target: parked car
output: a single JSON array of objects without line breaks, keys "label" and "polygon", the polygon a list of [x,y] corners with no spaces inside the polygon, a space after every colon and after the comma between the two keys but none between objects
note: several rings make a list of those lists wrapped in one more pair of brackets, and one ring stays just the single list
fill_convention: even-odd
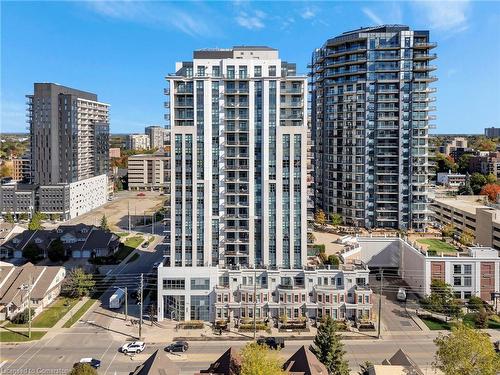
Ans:
[{"label": "parked car", "polygon": [[146,194],[141,192],[142,193],[138,193],[137,196],[142,197],[146,196]]},{"label": "parked car", "polygon": [[141,353],[145,348],[145,343],[140,341],[135,341],[128,343],[124,344],[121,348],[121,352],[126,353],[124,354],[131,353],[136,353],[134,354]]},{"label": "parked car", "polygon": [[149,246],[149,242],[145,242],[140,246],[143,248],[147,248]]},{"label": "parked car", "polygon": [[406,301],[407,296],[405,288],[399,288],[397,295],[397,300],[400,301]]},{"label": "parked car", "polygon": [[258,345],[265,345],[272,349],[281,349],[285,347],[284,339],[280,337],[281,338],[273,337],[269,337],[265,338],[262,338],[257,340]]},{"label": "parked car", "polygon": [[165,349],[165,351],[170,352],[184,352],[188,350],[189,346],[187,342],[185,341],[178,341],[168,345]]},{"label": "parked car", "polygon": [[91,358],[81,358],[79,362],[74,364],[75,367],[78,364],[87,364],[96,369],[100,367],[101,365],[101,361],[97,359]]}]

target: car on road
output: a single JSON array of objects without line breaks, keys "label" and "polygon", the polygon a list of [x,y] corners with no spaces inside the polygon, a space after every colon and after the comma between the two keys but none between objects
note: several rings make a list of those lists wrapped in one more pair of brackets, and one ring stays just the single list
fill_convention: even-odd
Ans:
[{"label": "car on road", "polygon": [[147,248],[149,246],[149,242],[145,242],[140,246],[143,248]]},{"label": "car on road", "polygon": [[135,354],[143,352],[145,348],[145,343],[140,341],[135,341],[128,343],[124,344],[121,348],[121,352],[126,353],[124,354],[133,353]]},{"label": "car on road", "polygon": [[168,345],[165,349],[165,351],[170,352],[184,352],[188,350],[189,346],[187,342],[185,341],[178,341]]},{"label": "car on road", "polygon": [[97,359],[92,358],[88,357],[90,358],[81,358],[79,362],[74,364],[75,367],[78,364],[87,364],[96,369],[100,367],[101,365],[101,361]]},{"label": "car on road", "polygon": [[146,196],[146,194],[144,193],[138,193],[137,196],[142,197]]},{"label": "car on road", "polygon": [[407,296],[405,288],[399,288],[398,291],[397,296],[396,296],[398,301],[406,301]]},{"label": "car on road", "polygon": [[262,338],[257,340],[258,345],[264,345],[269,347],[269,348],[277,350],[277,349],[281,349],[285,347],[285,343],[283,338],[272,337],[268,337],[266,338]]}]

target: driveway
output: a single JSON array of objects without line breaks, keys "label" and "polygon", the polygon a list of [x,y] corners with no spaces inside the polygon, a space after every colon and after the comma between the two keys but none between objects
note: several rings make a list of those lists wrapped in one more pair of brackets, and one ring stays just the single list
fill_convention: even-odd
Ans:
[{"label": "driveway", "polygon": [[[413,293],[409,292],[409,288],[402,279],[394,275],[384,275],[383,287],[381,316],[382,323],[386,330],[398,332],[403,331],[420,331],[420,329],[405,310],[405,302],[399,302],[396,297],[399,287],[406,287],[408,301],[417,298]],[[370,275],[370,286],[376,294],[375,295],[374,311],[378,312],[378,304],[380,281],[377,281],[375,275]]]}]

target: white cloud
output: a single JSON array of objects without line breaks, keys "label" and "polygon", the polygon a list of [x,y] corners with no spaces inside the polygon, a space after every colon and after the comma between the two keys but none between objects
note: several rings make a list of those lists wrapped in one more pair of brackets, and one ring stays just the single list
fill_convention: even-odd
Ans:
[{"label": "white cloud", "polygon": [[236,22],[241,26],[248,29],[252,30],[256,29],[260,29],[265,28],[264,19],[267,15],[263,12],[258,10],[253,12],[253,15],[243,11],[239,13],[236,17]]},{"label": "white cloud", "polygon": [[365,7],[363,7],[362,10],[363,13],[374,23],[378,25],[384,24],[383,20],[375,13],[369,8]]},{"label": "white cloud", "polygon": [[470,6],[470,0],[457,1],[451,0],[449,1],[418,1],[414,2],[415,5],[420,14],[423,14],[427,23],[429,24],[430,28],[440,31],[455,32],[465,31],[468,27],[468,13]]},{"label": "white cloud", "polygon": [[316,13],[313,9],[308,7],[301,13],[301,17],[305,19],[309,19],[313,18],[316,14]]},{"label": "white cloud", "polygon": [[140,1],[121,0],[117,1],[95,0],[84,3],[94,12],[102,16],[120,20],[150,25],[152,26],[171,29],[171,27],[191,36],[205,36],[212,33],[211,27],[204,21],[211,18],[200,15],[194,17],[189,13],[175,7],[172,3],[147,1],[139,2]]}]

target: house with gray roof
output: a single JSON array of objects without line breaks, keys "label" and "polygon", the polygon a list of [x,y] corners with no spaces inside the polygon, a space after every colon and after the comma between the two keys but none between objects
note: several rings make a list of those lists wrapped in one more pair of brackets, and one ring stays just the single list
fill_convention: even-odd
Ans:
[{"label": "house with gray roof", "polygon": [[25,310],[28,306],[29,287],[31,284],[31,306],[34,310],[36,315],[55,300],[60,293],[62,283],[66,275],[65,267],[41,266],[36,266],[31,263],[27,263],[22,266],[18,267],[8,264],[0,265],[0,320],[11,319]]}]

